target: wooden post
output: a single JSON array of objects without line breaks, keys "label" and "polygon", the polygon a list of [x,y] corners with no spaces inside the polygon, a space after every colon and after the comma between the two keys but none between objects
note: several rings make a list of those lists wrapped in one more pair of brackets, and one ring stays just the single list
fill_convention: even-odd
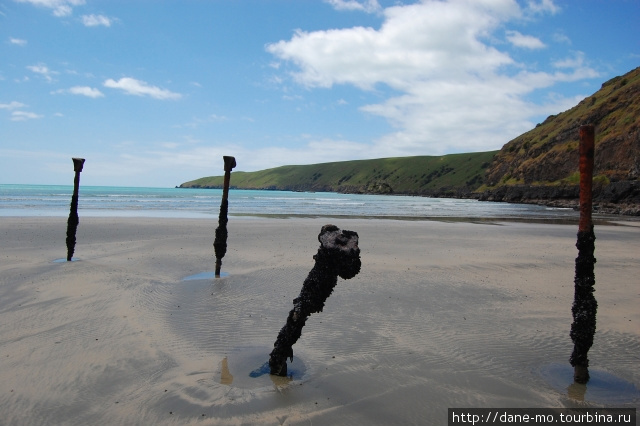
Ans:
[{"label": "wooden post", "polygon": [[80,173],[82,172],[85,159],[81,158],[72,158],[74,165],[75,176],[74,179],[74,189],[71,202],[68,223],[66,240],[67,250],[67,261],[71,261],[74,253],[76,241],[76,233],[79,222],[78,211],[77,213]]},{"label": "wooden post", "polygon": [[292,347],[301,335],[302,329],[311,313],[322,311],[326,300],[331,294],[339,276],[344,279],[350,279],[359,273],[361,267],[360,252],[358,245],[358,234],[352,231],[342,230],[333,225],[324,225],[318,237],[321,245],[314,257],[316,263],[305,280],[299,296],[293,300],[294,306],[289,314],[285,325],[279,333],[268,362],[271,374],[281,376],[287,376],[286,358],[290,358],[293,362],[293,352]]},{"label": "wooden post", "polygon": [[574,369],[574,382],[583,384],[589,381],[588,365],[589,367],[588,352],[592,345],[596,329],[597,302],[593,294],[595,281],[594,268],[596,261],[594,256],[595,242],[594,228],[592,220],[592,185],[594,154],[594,125],[586,125],[580,127],[579,133],[580,137],[579,151],[580,155],[580,216],[576,247],[578,248],[578,256],[575,261],[574,298],[572,309],[573,320],[570,335],[575,347],[570,357],[570,362]]},{"label": "wooden post", "polygon": [[225,172],[223,186],[223,192],[219,216],[219,225],[215,232],[215,237],[213,245],[216,257],[215,277],[219,279],[221,270],[221,262],[226,253],[227,245],[227,238],[228,234],[227,230],[228,214],[228,195],[231,171],[236,165],[235,157],[230,156],[223,156]]}]

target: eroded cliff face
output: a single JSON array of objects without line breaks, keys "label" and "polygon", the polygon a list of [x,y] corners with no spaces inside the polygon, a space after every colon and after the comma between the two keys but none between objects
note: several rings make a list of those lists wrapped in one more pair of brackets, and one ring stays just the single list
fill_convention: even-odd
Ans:
[{"label": "eroded cliff face", "polygon": [[596,130],[595,175],[612,181],[627,180],[637,180],[640,176],[640,67],[622,77],[617,77],[603,84],[601,90],[566,112],[549,118],[535,128],[507,143],[496,156],[488,169],[486,182],[488,186],[495,186],[501,183],[540,184],[564,180],[570,184],[572,175],[578,172],[578,128],[584,124],[593,124]]},{"label": "eroded cliff face", "polygon": [[[596,132],[596,143],[594,165],[594,182],[603,203],[633,203],[639,200],[638,185],[632,184],[640,179],[640,67],[622,76],[614,78],[603,84],[600,90],[571,109],[558,115],[549,117],[535,128],[504,145],[487,170],[482,199],[500,199],[512,194],[511,198],[523,197],[520,202],[545,200],[543,197],[572,199],[578,182],[578,162],[579,126],[586,124],[594,124]],[[527,199],[527,194],[541,198]],[[623,185],[615,183],[628,181],[632,183]],[[607,190],[609,184],[616,184]],[[626,194],[622,199],[620,193]]]}]

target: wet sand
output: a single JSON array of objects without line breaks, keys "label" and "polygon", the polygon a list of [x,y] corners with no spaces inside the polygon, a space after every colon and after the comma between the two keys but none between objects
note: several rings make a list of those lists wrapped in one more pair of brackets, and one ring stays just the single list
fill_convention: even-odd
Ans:
[{"label": "wet sand", "polygon": [[[223,279],[207,278],[216,265],[212,246],[216,220],[80,218],[74,262],[54,262],[66,257],[66,218],[2,218],[0,225],[0,424],[153,424],[157,425],[210,424],[324,425],[347,424],[445,424],[448,407],[638,407],[640,400],[640,291],[640,223],[596,227],[596,298],[599,304],[595,342],[590,352],[592,384],[572,386],[570,327],[577,225],[517,223],[481,223],[344,219],[230,219],[228,249],[222,264]],[[350,281],[340,280],[322,313],[311,315],[294,349],[293,378],[276,378],[260,371],[313,263],[319,230],[327,222],[359,233],[363,271]]]}]

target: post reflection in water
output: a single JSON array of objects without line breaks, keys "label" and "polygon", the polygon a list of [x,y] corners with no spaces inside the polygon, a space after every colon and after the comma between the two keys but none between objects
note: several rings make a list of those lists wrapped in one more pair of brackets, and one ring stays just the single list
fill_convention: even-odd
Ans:
[{"label": "post reflection in water", "polygon": [[233,376],[230,372],[228,368],[228,360],[226,356],[221,362],[221,374],[220,383],[226,385],[231,385],[233,382]]}]

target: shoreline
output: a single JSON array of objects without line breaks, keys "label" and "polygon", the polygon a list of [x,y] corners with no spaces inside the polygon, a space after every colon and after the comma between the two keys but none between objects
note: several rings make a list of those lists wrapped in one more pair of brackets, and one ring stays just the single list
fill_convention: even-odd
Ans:
[{"label": "shoreline", "polygon": [[[289,193],[352,195],[421,198],[447,200],[460,200],[494,204],[501,203],[517,206],[533,206],[562,211],[571,211],[577,214],[579,201],[577,191],[570,197],[562,191],[558,192],[565,195],[548,198],[550,188],[544,187],[533,187],[543,191],[544,197],[530,195],[523,198],[523,189],[517,186],[510,189],[516,192],[508,196],[504,194],[495,197],[481,196],[479,192],[474,196],[448,196],[444,193],[431,195],[414,193],[395,193],[391,194],[338,192],[326,191],[302,191],[267,189],[257,189],[237,188],[232,185],[231,190],[240,192],[247,191],[260,191],[270,193],[284,192]],[[622,220],[640,220],[640,204],[631,202],[617,202],[601,200],[594,198],[593,215],[605,218],[618,218]],[[112,188],[118,190],[172,190],[179,189],[202,190],[206,191],[217,190],[221,191],[221,188],[164,187],[83,186],[83,190],[90,190]],[[49,187],[64,187],[72,191],[72,185],[30,185],[0,184],[0,186]],[[130,210],[119,212],[115,209],[115,213],[109,215],[121,215],[129,217],[137,217],[138,210]],[[208,217],[209,212],[198,212],[194,211],[189,213],[183,212],[188,217]],[[167,217],[166,213],[161,210],[150,210],[146,214],[158,217]],[[104,210],[93,211],[90,209],[82,212],[87,215],[99,216],[106,215]],[[14,209],[15,213],[10,216],[15,217],[30,214],[28,210],[20,209]],[[261,213],[240,213],[240,215],[249,215],[254,214],[261,217]],[[559,189],[556,187],[551,187],[552,192]],[[57,215],[65,215],[63,211]],[[418,216],[416,220],[424,219]],[[82,204],[79,210],[83,210]],[[380,216],[384,218],[388,216]]]},{"label": "shoreline", "polygon": [[[579,217],[527,217],[523,216],[515,217],[431,216],[381,216],[321,214],[286,214],[234,213],[230,212],[227,217],[239,220],[298,220],[315,219],[347,221],[354,220],[373,221],[424,222],[462,223],[494,224],[499,223],[526,223],[537,224],[577,226]],[[89,218],[93,219],[154,220],[189,220],[218,221],[218,213],[199,213],[185,214],[181,211],[182,216],[176,216],[176,212],[164,211],[155,211],[156,215],[149,215],[149,211],[142,215],[135,211],[115,211],[111,214],[105,215],[103,210],[98,213],[79,210],[80,219]],[[606,215],[594,213],[592,219],[595,226],[640,226],[640,217],[617,215]],[[0,215],[0,217],[11,219],[29,218],[50,219],[68,218],[68,211],[56,215],[52,214],[34,215]]]},{"label": "shoreline", "polygon": [[[281,191],[307,193],[328,193],[362,195],[422,197],[427,198],[454,199],[474,200],[484,202],[502,202],[510,204],[523,204],[565,209],[579,210],[579,185],[532,185],[518,184],[501,186],[486,189],[481,192],[467,188],[447,189],[418,192],[382,192],[352,191],[347,188],[342,190],[326,190],[310,187],[306,189],[294,189],[288,186],[280,188],[253,188],[239,187],[231,185],[230,189],[236,191],[249,191],[253,190],[270,191]],[[602,214],[627,217],[640,217],[640,204],[638,200],[638,186],[636,180],[627,180],[609,184],[609,188],[597,187],[594,196],[593,210]],[[222,185],[206,186],[188,186],[183,188],[182,184],[175,189],[207,189],[222,190]],[[620,198],[620,193],[626,193],[625,197]]]},{"label": "shoreline", "polygon": [[[101,423],[174,424],[390,424],[444,424],[449,407],[634,407],[640,402],[640,368],[636,360],[640,342],[637,284],[640,226],[596,225],[596,298],[599,304],[595,342],[590,352],[591,370],[599,380],[574,393],[568,363],[572,345],[569,337],[577,225],[500,222],[494,223],[318,218],[274,219],[229,217],[228,251],[222,262],[223,279],[184,279],[214,269],[213,242],[217,219],[80,217],[74,262],[53,262],[65,256],[66,217],[5,217],[0,225],[4,251],[0,261],[0,404],[8,424],[97,424]],[[250,376],[264,362],[313,263],[319,229],[328,222],[360,234],[362,273],[348,281],[340,280],[322,312],[311,315],[294,350],[293,380],[272,380],[270,375]]]},{"label": "shoreline", "polygon": [[[474,199],[435,198],[412,196],[403,196],[396,198],[367,195],[350,195],[339,193],[323,193],[305,194],[270,191],[234,191],[230,201],[230,214],[238,216],[277,217],[310,217],[371,218],[403,220],[449,220],[458,221],[460,217],[473,221],[496,220],[531,220],[560,223],[578,220],[578,212],[570,208],[548,207],[538,204],[479,201]],[[79,213],[80,217],[159,217],[210,218],[219,214],[219,190],[180,191],[172,188],[83,187],[80,192]],[[58,190],[47,189],[26,185],[24,191],[13,188],[4,193],[0,213],[1,217],[40,216],[68,217],[68,197]],[[601,223],[614,220],[640,221],[640,217],[599,213],[594,207],[594,218]]]}]

